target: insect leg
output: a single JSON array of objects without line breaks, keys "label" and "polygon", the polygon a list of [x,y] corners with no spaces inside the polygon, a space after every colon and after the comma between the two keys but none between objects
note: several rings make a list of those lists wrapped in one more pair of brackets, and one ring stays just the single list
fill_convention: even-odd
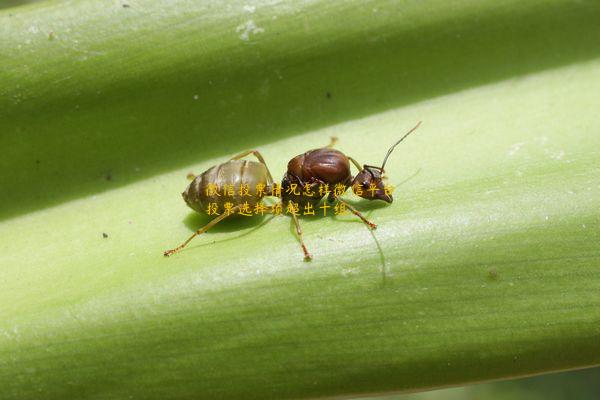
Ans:
[{"label": "insect leg", "polygon": [[179,251],[185,247],[193,238],[207,231],[212,227],[224,219],[228,216],[233,214],[241,207],[238,205],[230,209],[230,213],[223,213],[211,221],[206,225],[200,229],[190,236],[187,240],[177,247],[173,249],[165,251],[163,255],[167,257]]},{"label": "insect leg", "polygon": [[331,136],[330,139],[330,143],[325,147],[328,148],[333,148],[333,147],[338,140],[339,139],[335,136]]},{"label": "insect leg", "polygon": [[300,226],[299,221],[295,213],[291,213],[293,218],[294,223],[296,228],[296,232],[299,238],[304,255],[304,260],[309,262],[312,258],[305,245],[303,240],[301,227]]},{"label": "insect leg", "polygon": [[345,205],[353,214],[357,216],[368,226],[372,229],[376,229],[377,225],[373,223],[368,220],[357,210],[352,206],[346,202],[342,200],[339,196],[335,195],[334,196],[338,202],[345,204]]},{"label": "insect leg", "polygon": [[[351,157],[347,156],[347,157],[355,166],[359,171],[359,172],[363,170],[363,168],[356,160]],[[387,180],[388,178],[388,177],[384,175],[383,174],[381,178],[384,180]],[[365,167],[373,167],[371,166],[365,165]],[[377,168],[376,166],[375,168]]]},{"label": "insect leg", "polygon": [[231,160],[237,160],[242,158],[250,154],[253,154],[259,161],[260,163],[264,164],[267,171],[268,185],[272,185],[274,181],[267,165],[264,159],[258,150],[249,150],[244,152],[243,152],[231,158]]},{"label": "insect leg", "polygon": [[358,170],[358,171],[362,171],[363,169],[363,168],[354,158],[347,156],[347,157],[355,166]]}]

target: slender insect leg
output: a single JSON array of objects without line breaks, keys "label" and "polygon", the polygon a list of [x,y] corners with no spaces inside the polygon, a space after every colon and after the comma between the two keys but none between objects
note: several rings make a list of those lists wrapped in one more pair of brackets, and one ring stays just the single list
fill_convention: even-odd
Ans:
[{"label": "slender insect leg", "polygon": [[229,214],[224,212],[213,220],[190,236],[187,240],[177,247],[173,249],[165,251],[163,255],[167,257],[179,251],[185,247],[193,238],[207,231],[212,227],[230,215],[234,214],[240,207],[239,204],[231,209]]},{"label": "slender insect leg", "polygon": [[373,223],[368,220],[357,210],[352,206],[346,202],[342,200],[339,196],[335,195],[334,195],[336,199],[339,202],[345,204],[345,205],[351,212],[357,216],[368,226],[372,229],[376,229],[377,225]]},{"label": "slender insect leg", "polygon": [[347,156],[347,157],[355,166],[358,170],[359,172],[363,170],[363,168],[354,158]]},{"label": "slender insect leg", "polygon": [[309,262],[312,258],[305,245],[303,240],[302,231],[300,226],[299,221],[295,213],[292,213],[293,220],[296,228],[296,232],[299,238],[304,255],[304,260]]},{"label": "slender insect leg", "polygon": [[335,136],[331,136],[330,139],[330,143],[325,147],[328,148],[333,148],[335,144],[338,140],[339,139]]},{"label": "slender insect leg", "polygon": [[230,160],[237,160],[242,158],[250,154],[253,154],[265,167],[267,171],[268,185],[272,185],[274,181],[267,165],[264,159],[258,150],[249,150],[244,152],[243,152],[231,158]]},{"label": "slender insect leg", "polygon": [[[363,170],[363,168],[354,158],[347,156],[347,157],[355,166],[358,170],[359,172]],[[384,175],[380,178],[383,180],[387,180],[388,178],[388,177]]]}]

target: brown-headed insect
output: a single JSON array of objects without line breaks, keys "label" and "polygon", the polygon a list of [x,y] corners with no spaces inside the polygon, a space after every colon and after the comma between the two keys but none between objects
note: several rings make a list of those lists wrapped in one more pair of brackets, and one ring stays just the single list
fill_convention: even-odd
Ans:
[{"label": "brown-headed insect", "polygon": [[[288,169],[283,178],[280,189],[281,195],[281,204],[295,203],[302,207],[309,202],[314,208],[325,195],[319,193],[317,187],[326,184],[332,187],[339,182],[345,186],[352,185],[354,193],[367,200],[381,200],[391,203],[393,200],[391,195],[385,192],[383,178],[384,168],[388,158],[395,147],[419,126],[420,122],[388,150],[381,167],[366,165],[361,166],[356,160],[332,148],[335,140],[327,147],[311,150],[295,157],[288,163]],[[210,203],[223,210],[227,202],[232,206],[229,211],[219,214],[206,225],[194,233],[178,247],[164,252],[164,256],[169,256],[181,250],[195,237],[205,232],[228,216],[240,210],[245,203],[251,208],[262,202],[263,197],[274,196],[274,180],[261,154],[254,149],[239,154],[226,162],[212,167],[194,178],[182,195],[188,206],[199,213],[206,213]],[[376,229],[376,225],[369,221],[358,211],[339,197],[342,193],[336,194],[332,191],[327,194],[329,202],[336,200],[342,203],[371,228]],[[303,242],[301,229],[296,214],[291,212],[306,261],[312,258]],[[313,189],[314,194],[309,196],[290,190],[295,186],[303,190],[307,185]],[[220,189],[228,185],[232,187],[232,193],[228,196],[219,193]],[[359,172],[353,179],[350,172],[350,161],[355,165]],[[239,160],[252,153],[260,162]],[[247,186],[249,190],[246,196],[239,195],[241,186]],[[219,190],[210,190],[211,186]],[[365,189],[358,191],[358,186]],[[264,212],[273,212],[272,209]]]},{"label": "brown-headed insect", "polygon": [[[261,154],[255,150],[250,150],[239,154],[226,162],[212,167],[194,178],[182,195],[188,206],[199,213],[206,213],[210,203],[215,205],[219,209],[223,210],[226,202],[233,206],[228,211],[220,214],[205,226],[197,231],[178,247],[164,252],[164,256],[169,256],[184,248],[194,237],[205,232],[228,216],[233,215],[246,203],[252,208],[262,201],[263,197],[271,195],[273,187],[273,178]],[[232,190],[231,196],[225,196],[224,193],[219,193],[220,189],[229,185]],[[260,162],[239,160],[252,153]],[[248,188],[248,194],[243,197],[239,190],[245,186]]]},{"label": "brown-headed insect", "polygon": [[[335,140],[327,147],[310,150],[291,159],[288,164],[287,171],[282,179],[281,194],[283,204],[296,203],[300,209],[308,204],[314,209],[325,195],[330,203],[336,200],[341,203],[373,230],[377,228],[375,224],[367,220],[360,212],[340,198],[344,191],[351,186],[355,194],[367,200],[381,200],[392,204],[393,198],[385,189],[383,181],[384,177],[384,168],[389,156],[397,145],[418,128],[421,122],[420,122],[390,147],[380,167],[369,165],[361,165],[354,158],[347,156],[343,153],[332,148]],[[302,238],[302,231],[296,214],[291,212],[306,262],[312,258],[306,247]],[[350,169],[350,161],[354,164],[359,172],[356,176],[352,177]],[[342,192],[335,193],[334,188],[338,184],[343,185]],[[329,188],[329,192],[325,193],[321,190],[325,185]]]}]

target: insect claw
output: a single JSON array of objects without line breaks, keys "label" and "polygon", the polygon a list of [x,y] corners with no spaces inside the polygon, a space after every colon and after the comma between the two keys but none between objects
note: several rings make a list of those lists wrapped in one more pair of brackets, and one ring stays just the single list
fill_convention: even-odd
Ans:
[{"label": "insect claw", "polygon": [[[304,261],[306,261],[307,262],[312,260],[312,256],[311,255],[308,251],[306,247],[303,242],[302,242],[301,246],[304,253]],[[302,240],[301,238],[300,240]]]}]

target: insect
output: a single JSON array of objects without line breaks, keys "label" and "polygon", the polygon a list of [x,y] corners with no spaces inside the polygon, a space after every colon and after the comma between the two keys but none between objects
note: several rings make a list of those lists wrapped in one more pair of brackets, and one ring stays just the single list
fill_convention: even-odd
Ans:
[{"label": "insect", "polygon": [[[361,165],[356,160],[333,148],[335,140],[326,147],[310,150],[291,159],[288,164],[287,171],[282,179],[281,190],[282,202],[285,204],[294,203],[301,207],[311,206],[315,208],[325,195],[328,201],[332,202],[336,200],[341,203],[364,222],[370,229],[375,229],[376,225],[367,219],[356,209],[339,197],[351,186],[355,194],[368,200],[382,200],[388,203],[392,203],[393,199],[391,195],[384,187],[384,167],[390,155],[396,146],[419,127],[421,121],[390,147],[380,167],[369,165]],[[304,260],[309,261],[312,257],[305,246],[302,236],[302,231],[296,214],[291,212],[304,255]],[[336,192],[332,190],[325,194],[321,189],[326,185],[330,189],[339,184],[343,185],[341,191]],[[350,168],[351,161],[360,172],[352,178]]]},{"label": "insect", "polygon": [[[381,200],[391,203],[393,198],[385,189],[383,182],[384,168],[388,158],[395,147],[419,126],[420,122],[389,148],[381,166],[361,165],[354,159],[333,148],[335,140],[325,147],[308,151],[291,159],[280,186],[281,204],[290,203],[302,206],[309,204],[316,206],[325,195],[319,193],[316,187],[327,184],[332,186],[341,182],[346,188],[351,185],[355,194],[369,200]],[[164,256],[169,256],[184,248],[197,236],[205,232],[227,217],[241,211],[243,204],[251,208],[257,206],[267,196],[275,196],[273,178],[262,155],[257,150],[248,150],[233,157],[224,163],[213,166],[197,176],[192,175],[193,180],[181,195],[189,207],[200,213],[208,213],[209,205],[213,204],[217,209],[225,209],[228,202],[230,207],[227,211],[219,214],[205,226],[199,229],[180,245],[164,252]],[[331,191],[326,194],[328,202],[336,200],[344,205],[372,229],[376,228],[375,224],[367,220],[360,212],[339,197],[343,194]],[[301,228],[296,214],[291,212],[306,262],[312,259],[303,241]],[[291,190],[294,186],[302,188],[309,187],[313,189],[313,194],[309,195]],[[232,189],[231,193],[226,195],[211,187],[219,189],[229,185]],[[360,172],[353,178],[350,172],[350,161]],[[251,154],[257,158],[259,162],[240,159]],[[248,186],[246,197],[241,194],[242,186]],[[272,208],[264,212],[274,212]]]},{"label": "insect", "polygon": [[[164,256],[169,256],[181,250],[195,237],[205,232],[222,220],[240,210],[244,203],[248,203],[248,207],[253,207],[260,203],[264,197],[272,194],[273,186],[273,178],[262,155],[257,150],[248,150],[233,157],[225,163],[215,165],[194,178],[182,194],[183,198],[189,207],[200,213],[206,213],[209,205],[214,205],[218,209],[224,209],[227,202],[232,206],[228,211],[220,214],[203,227],[190,236],[187,240],[177,247],[164,252]],[[216,189],[231,186],[231,195],[226,195]],[[240,160],[251,153],[259,160],[257,161]],[[248,194],[243,196],[240,189],[248,187]]]}]

